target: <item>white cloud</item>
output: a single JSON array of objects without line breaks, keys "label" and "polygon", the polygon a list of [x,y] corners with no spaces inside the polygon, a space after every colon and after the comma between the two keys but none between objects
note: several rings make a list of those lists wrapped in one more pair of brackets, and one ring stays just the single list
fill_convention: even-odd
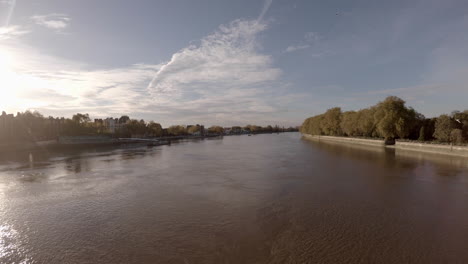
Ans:
[{"label": "white cloud", "polygon": [[30,32],[30,31],[22,27],[15,25],[16,26],[0,27],[0,40],[4,40],[16,38],[20,36],[24,35]]},{"label": "white cloud", "polygon": [[309,44],[306,44],[302,45],[292,45],[287,47],[285,51],[288,52],[293,52],[298,50],[307,49],[311,47]]},{"label": "white cloud", "polygon": [[12,112],[35,109],[47,115],[68,116],[78,112],[87,112],[93,117],[119,116],[125,113],[137,118],[154,119],[164,125],[198,123],[228,125],[253,123],[264,124],[297,125],[297,121],[283,117],[288,114],[287,104],[299,98],[289,91],[290,87],[281,83],[280,78],[282,71],[274,67],[271,57],[260,52],[261,48],[257,40],[258,36],[267,29],[267,24],[257,21],[236,20],[229,24],[222,26],[214,33],[201,39],[199,44],[189,46],[174,54],[169,61],[160,65],[138,64],[117,68],[90,70],[93,66],[47,55],[18,41],[12,45],[0,44],[0,51],[10,55],[12,64],[2,71],[0,81],[0,89],[9,96],[11,100],[0,100],[0,108]]},{"label": "white cloud", "polygon": [[300,50],[302,50],[310,48],[318,43],[322,38],[323,37],[319,34],[315,32],[308,32],[304,34],[304,39],[300,44],[296,45],[292,45],[288,46],[285,50],[285,52],[292,52]]},{"label": "white cloud", "polygon": [[265,99],[272,91],[272,82],[277,81],[282,73],[280,69],[274,67],[272,58],[259,52],[260,47],[256,37],[268,28],[266,24],[256,20],[251,21],[235,20],[229,24],[220,26],[216,32],[202,39],[199,45],[192,45],[174,54],[169,62],[162,66],[148,87],[149,91],[154,97],[155,103],[162,108],[171,109],[177,112],[185,112],[193,114],[210,115],[229,112],[231,117],[241,113],[248,112],[252,115],[277,111],[271,102]]},{"label": "white cloud", "polygon": [[274,0],[264,0],[264,2],[262,10],[257,20],[259,21],[263,20],[263,19],[270,7],[273,1]]},{"label": "white cloud", "polygon": [[0,109],[12,112],[21,111],[32,108],[48,114],[61,115],[70,115],[77,112],[87,112],[95,116],[121,115],[122,114],[148,111],[148,94],[145,89],[146,85],[159,69],[159,65],[137,64],[121,68],[89,70],[89,65],[42,54],[32,48],[17,43],[17,45],[0,45],[0,56],[12,58],[9,63],[0,68],[0,88],[2,93],[10,96],[9,100],[0,100]]},{"label": "white cloud", "polygon": [[304,38],[307,43],[311,43],[312,44],[316,43],[322,39],[322,36],[316,32],[307,32],[306,34],[305,32]]},{"label": "white cloud", "polygon": [[38,25],[42,26],[58,31],[62,30],[68,27],[71,20],[67,15],[63,14],[59,14],[53,13],[54,14],[42,15],[35,15],[30,18]]}]

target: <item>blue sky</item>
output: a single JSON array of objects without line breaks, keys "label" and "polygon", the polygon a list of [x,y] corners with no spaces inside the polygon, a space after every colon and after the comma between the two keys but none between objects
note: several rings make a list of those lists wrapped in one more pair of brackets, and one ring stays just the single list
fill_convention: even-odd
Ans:
[{"label": "blue sky", "polygon": [[42,0],[0,0],[0,90],[0,110],[12,112],[34,109],[46,115],[69,116],[77,112],[87,112],[93,117],[119,116],[123,114],[160,122],[164,125],[195,123],[229,125],[262,124],[299,125],[306,117],[320,113],[331,107],[339,106],[346,110],[356,110],[374,104],[389,95],[396,95],[406,100],[408,104],[428,117],[468,108],[468,2],[463,0],[388,1],[232,0],[137,0],[133,1],[115,0]]}]

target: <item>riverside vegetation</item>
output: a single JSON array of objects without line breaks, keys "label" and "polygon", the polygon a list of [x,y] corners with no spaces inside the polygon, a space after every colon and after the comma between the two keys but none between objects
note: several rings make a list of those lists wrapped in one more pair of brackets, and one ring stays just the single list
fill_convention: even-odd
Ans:
[{"label": "riverside vegetation", "polygon": [[449,115],[443,114],[438,117],[431,118],[427,118],[423,115],[412,108],[405,105],[405,101],[400,98],[393,96],[389,96],[384,100],[373,106],[357,111],[348,111],[344,112],[338,107],[331,108],[322,114],[307,118],[303,123],[300,130],[303,134],[318,135],[355,137],[382,138],[389,140],[397,139],[404,140],[415,140],[427,142],[442,143],[450,143],[458,145],[462,145],[468,143],[468,110],[463,111],[454,111]]},{"label": "riverside vegetation", "polygon": [[[4,112],[0,115],[0,146],[3,144],[15,144],[18,142],[34,142],[46,140],[54,140],[61,136],[107,136],[116,138],[137,137],[162,137],[194,135],[201,134],[201,131],[210,135],[222,135],[227,133],[223,127],[214,125],[205,130],[203,126],[199,125],[186,126],[184,125],[174,125],[167,128],[162,128],[161,124],[153,121],[149,121],[133,119],[126,115],[116,118],[109,118],[113,125],[108,124],[108,119],[97,119],[91,120],[89,114],[78,113],[69,118],[55,118],[51,116],[46,117],[36,111],[27,111],[22,113],[18,112],[15,117],[12,113],[8,115]],[[237,134],[254,133],[252,134],[298,131],[298,128],[284,128],[269,125],[264,127],[256,125],[248,125],[243,127],[239,126],[229,127],[229,134]]]}]

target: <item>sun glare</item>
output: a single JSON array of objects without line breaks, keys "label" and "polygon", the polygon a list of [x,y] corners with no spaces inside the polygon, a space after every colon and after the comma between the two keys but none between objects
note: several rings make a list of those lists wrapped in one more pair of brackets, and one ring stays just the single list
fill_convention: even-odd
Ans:
[{"label": "sun glare", "polygon": [[11,110],[9,109],[17,108],[19,101],[16,94],[17,79],[18,79],[15,73],[12,68],[13,64],[13,57],[8,53],[4,51],[0,50],[0,107],[0,111]]},{"label": "sun glare", "polygon": [[12,61],[12,56],[9,54],[5,52],[0,50],[0,71],[2,71],[2,72],[9,69],[11,67]]}]

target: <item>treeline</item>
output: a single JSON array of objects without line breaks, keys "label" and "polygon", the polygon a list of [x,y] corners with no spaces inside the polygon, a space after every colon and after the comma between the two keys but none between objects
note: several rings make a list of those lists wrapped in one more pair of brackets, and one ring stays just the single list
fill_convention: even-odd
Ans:
[{"label": "treeline", "polygon": [[[15,116],[4,112],[0,116],[0,143],[22,141],[36,141],[57,139],[60,136],[87,136],[104,135],[114,137],[162,137],[169,136],[202,135],[222,135],[228,133],[222,126],[212,126],[206,129],[201,125],[175,125],[165,129],[158,123],[153,121],[147,122],[143,120],[132,119],[125,115],[118,118],[95,119],[91,120],[89,114],[84,114],[78,113],[69,118],[55,118],[51,116],[45,117],[38,112],[26,111]],[[291,128],[286,129],[275,126],[268,126],[264,127],[255,125],[249,125],[244,127],[236,127],[228,128],[229,134],[254,133],[267,133],[291,131],[296,131],[299,129]]]},{"label": "treeline", "polygon": [[[290,132],[299,131],[299,128],[287,127],[289,128],[280,127],[276,125],[274,126],[269,125],[264,127],[256,125],[239,126],[227,127],[223,127],[215,125],[208,128],[205,132],[205,134],[212,135],[218,135],[241,134],[252,134],[269,133]],[[200,125],[193,126],[173,125],[175,126],[170,126],[167,130],[170,135],[180,136],[181,135],[190,135],[195,133],[200,132]]]},{"label": "treeline", "polygon": [[235,126],[230,129],[230,133],[233,134],[246,134],[244,133],[251,134],[271,133],[288,132],[292,132],[299,131],[299,128],[289,127],[288,128],[280,127],[277,125],[273,126],[269,125],[264,127],[256,125],[248,125],[243,127],[239,126]]},{"label": "treeline", "polygon": [[88,114],[83,114],[79,113],[72,116],[72,118],[55,118],[51,116],[45,117],[38,112],[26,111],[15,116],[11,114],[7,115],[4,111],[0,117],[0,142],[31,141],[36,141],[57,139],[60,136],[79,136],[102,135],[117,137],[130,137],[135,135],[154,136],[163,136],[163,130],[160,124],[152,121],[148,122],[141,120],[131,119],[127,116],[113,119],[110,118],[105,120],[99,119],[91,120]]},{"label": "treeline", "polygon": [[468,110],[462,111],[454,111],[449,115],[443,114],[436,118],[426,118],[411,107],[407,107],[404,100],[394,96],[390,96],[377,104],[368,108],[357,111],[350,111],[342,112],[340,107],[328,109],[325,113],[308,118],[304,122],[301,127],[301,132],[306,134],[321,135],[359,137],[368,137],[390,139],[404,139],[424,141],[451,142],[449,143],[462,144],[468,142]]},{"label": "treeline", "polygon": [[74,115],[71,119],[65,119],[64,123],[59,125],[61,128],[58,135],[71,136],[100,135],[107,135],[117,137],[148,136],[163,136],[163,130],[160,124],[153,121],[147,122],[143,120],[132,119],[128,116],[124,115],[119,118],[115,118],[113,122],[111,122],[101,119],[96,119],[93,121],[90,119],[89,114],[83,114],[79,113]]}]

